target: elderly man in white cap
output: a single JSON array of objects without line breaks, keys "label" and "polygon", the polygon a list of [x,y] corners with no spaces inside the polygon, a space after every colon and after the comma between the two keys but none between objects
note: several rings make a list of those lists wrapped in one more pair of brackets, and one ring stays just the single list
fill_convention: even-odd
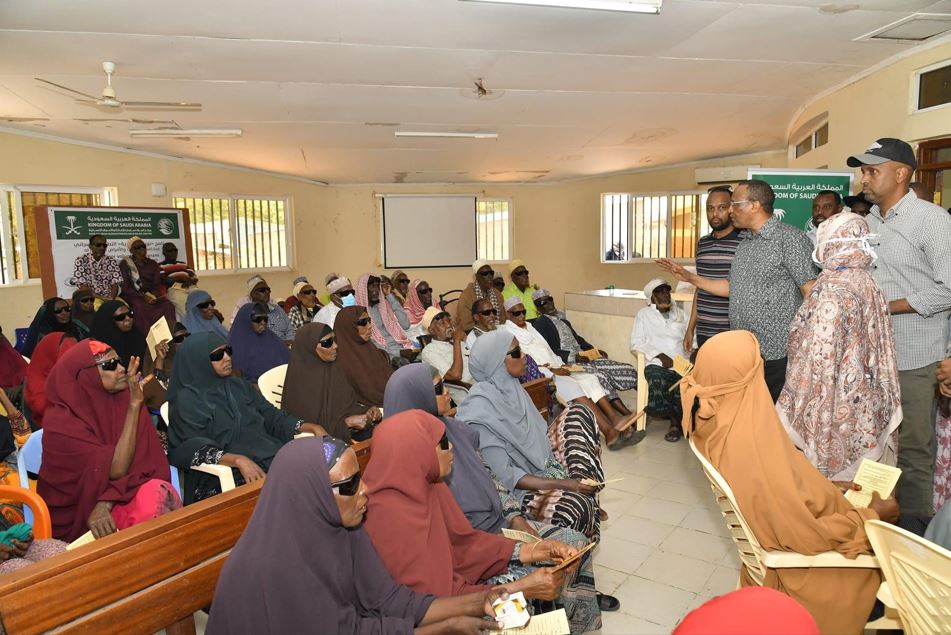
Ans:
[{"label": "elderly man in white cap", "polygon": [[508,266],[511,282],[502,291],[503,298],[506,300],[513,297],[519,298],[526,309],[526,320],[534,320],[540,315],[534,304],[532,296],[533,292],[537,289],[537,285],[532,285],[529,280],[529,272],[522,259],[515,259],[510,262]]},{"label": "elderly man in white cap", "polygon": [[256,274],[247,280],[248,295],[240,298],[237,302],[230,320],[233,324],[239,310],[247,303],[259,303],[264,304],[269,308],[268,321],[268,328],[282,340],[289,345],[294,341],[294,330],[286,313],[278,304],[271,302],[271,289],[260,274]]},{"label": "elderly man in white cap", "polygon": [[436,307],[429,307],[425,312],[421,323],[433,339],[422,349],[421,360],[433,367],[442,375],[445,380],[456,381],[472,384],[474,380],[470,374],[468,365],[469,349],[465,342],[465,333],[460,330],[456,330],[451,323],[450,314]]},{"label": "elderly man in white cap", "polygon": [[502,294],[492,285],[495,273],[488,262],[480,259],[473,263],[472,268],[474,275],[474,282],[468,284],[460,296],[456,305],[456,314],[453,320],[453,326],[460,331],[467,332],[473,328],[474,324],[471,308],[475,301],[484,298],[489,300],[494,308],[498,313],[500,324],[505,322],[504,301]]},{"label": "elderly man in white cap", "polygon": [[682,436],[682,409],[679,392],[669,390],[682,377],[672,369],[676,356],[687,357],[683,344],[689,317],[684,310],[674,304],[671,297],[671,285],[662,278],[653,278],[643,289],[649,304],[637,313],[629,342],[631,351],[644,353],[648,360],[645,374],[649,387],[646,411],[648,415],[661,417],[666,416],[670,418],[670,427],[665,437],[666,441],[677,442]]},{"label": "elderly man in white cap", "polygon": [[336,316],[342,308],[356,305],[355,292],[349,279],[344,276],[338,276],[329,280],[326,285],[327,290],[330,295],[330,301],[317,312],[312,321],[326,324],[333,328]]}]

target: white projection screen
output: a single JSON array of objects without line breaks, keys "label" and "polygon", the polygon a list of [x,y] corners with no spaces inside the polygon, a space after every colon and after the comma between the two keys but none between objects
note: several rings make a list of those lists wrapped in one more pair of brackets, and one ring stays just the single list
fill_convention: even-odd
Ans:
[{"label": "white projection screen", "polygon": [[471,194],[461,195],[385,195],[381,197],[383,239],[383,262],[386,269],[459,267],[470,266],[477,258],[476,227],[476,196]]}]

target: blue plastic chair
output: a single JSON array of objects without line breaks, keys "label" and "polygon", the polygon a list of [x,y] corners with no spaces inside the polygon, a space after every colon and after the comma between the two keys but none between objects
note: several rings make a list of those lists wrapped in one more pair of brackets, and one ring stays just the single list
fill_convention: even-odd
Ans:
[{"label": "blue plastic chair", "polygon": [[[20,486],[25,489],[30,489],[29,478],[27,472],[31,472],[35,474],[39,473],[42,457],[42,440],[43,430],[41,429],[32,433],[17,454],[17,464]],[[24,506],[24,519],[27,524],[33,525],[33,514],[29,507]]]},{"label": "blue plastic chair", "polygon": [[14,347],[18,352],[22,351],[23,345],[25,344],[27,337],[29,333],[29,328],[15,328],[15,343]]}]

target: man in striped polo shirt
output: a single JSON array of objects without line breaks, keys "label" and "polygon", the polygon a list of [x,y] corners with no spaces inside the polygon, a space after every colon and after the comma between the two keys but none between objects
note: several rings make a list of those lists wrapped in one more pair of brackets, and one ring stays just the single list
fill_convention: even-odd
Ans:
[{"label": "man in striped polo shirt", "polygon": [[[729,186],[722,185],[710,188],[706,202],[706,214],[711,233],[698,241],[696,252],[696,263],[697,275],[711,279],[728,279],[736,247],[740,240],[739,230],[734,228],[730,216],[732,191]],[[729,298],[717,296],[698,288],[695,293],[691,315],[684,341],[684,349],[688,354],[695,353],[694,340],[695,333],[698,348],[714,335],[730,329],[729,310]]]}]

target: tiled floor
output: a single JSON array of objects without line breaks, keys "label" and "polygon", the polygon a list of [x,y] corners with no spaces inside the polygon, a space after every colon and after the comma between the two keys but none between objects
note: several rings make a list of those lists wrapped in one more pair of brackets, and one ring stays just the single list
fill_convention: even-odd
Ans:
[{"label": "tiled floor", "polygon": [[595,554],[595,572],[598,590],[617,596],[621,602],[621,610],[603,614],[603,635],[669,633],[686,613],[713,597],[735,589],[739,573],[739,564],[734,547],[715,503],[710,487],[686,442],[668,443],[662,438],[668,427],[667,421],[651,421],[646,438],[639,445],[614,452],[605,450],[602,456],[607,479],[624,478],[620,482],[609,484],[601,495],[601,504],[610,516],[602,526],[602,541]]}]

